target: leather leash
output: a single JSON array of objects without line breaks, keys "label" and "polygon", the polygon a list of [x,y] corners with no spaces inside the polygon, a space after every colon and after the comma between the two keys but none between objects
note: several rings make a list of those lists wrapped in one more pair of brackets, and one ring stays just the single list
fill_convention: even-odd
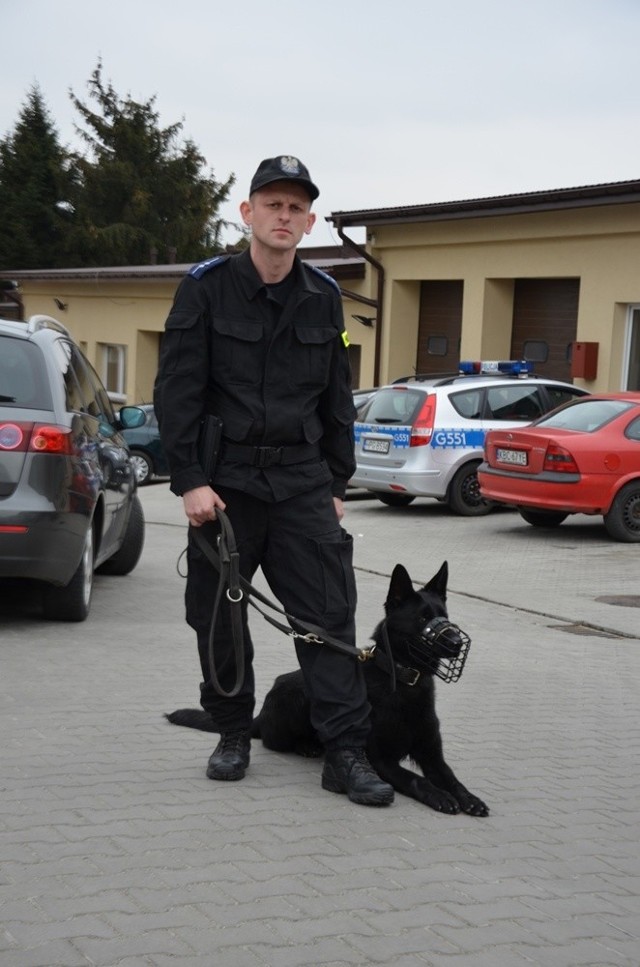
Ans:
[{"label": "leather leash", "polygon": [[[245,667],[241,608],[243,598],[272,625],[290,637],[312,644],[325,644],[333,649],[363,662],[373,658],[376,648],[375,643],[367,648],[358,648],[333,637],[320,627],[303,621],[290,615],[260,592],[239,573],[239,555],[232,526],[225,512],[216,508],[216,517],[220,525],[220,533],[217,538],[218,552],[216,552],[199,528],[189,527],[191,537],[219,574],[218,584],[209,632],[208,649],[211,682],[217,693],[223,697],[230,698],[238,695],[244,680]],[[229,603],[236,669],[236,681],[231,691],[225,691],[220,684],[215,663],[214,646],[215,627],[223,594]],[[253,597],[288,620],[287,626],[273,618],[255,603]],[[384,644],[390,650],[387,639]],[[302,631],[295,630],[295,626]]]}]

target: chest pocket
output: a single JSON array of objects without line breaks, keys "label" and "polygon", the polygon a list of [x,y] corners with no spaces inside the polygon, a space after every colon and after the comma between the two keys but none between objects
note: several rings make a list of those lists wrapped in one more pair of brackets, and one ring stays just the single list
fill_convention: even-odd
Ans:
[{"label": "chest pocket", "polygon": [[233,319],[227,316],[214,316],[213,326],[214,336],[211,349],[212,355],[212,371],[217,380],[223,383],[232,383],[255,384],[261,382],[264,365],[264,355],[263,324],[260,320]]},{"label": "chest pocket", "polygon": [[336,328],[324,326],[295,326],[295,332],[298,354],[300,362],[297,368],[296,381],[300,384],[317,388],[326,386],[329,380],[329,376],[334,343],[339,337]]}]

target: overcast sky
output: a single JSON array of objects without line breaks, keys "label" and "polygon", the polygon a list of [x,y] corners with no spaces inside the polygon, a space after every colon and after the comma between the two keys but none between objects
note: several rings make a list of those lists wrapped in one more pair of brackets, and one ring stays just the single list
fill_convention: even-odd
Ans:
[{"label": "overcast sky", "polygon": [[222,215],[234,220],[257,164],[264,157],[293,153],[304,161],[322,192],[315,206],[319,221],[306,243],[322,245],[339,242],[325,218],[330,212],[444,201],[640,178],[640,74],[638,67],[640,0],[324,0],[318,4],[305,0],[192,0],[184,4],[171,0],[0,0],[3,47],[0,62],[0,137],[12,131],[29,88],[38,83],[63,145],[78,146],[74,126],[80,119],[69,98],[69,88],[86,103],[88,79],[101,57],[104,77],[120,96],[145,101],[155,94],[162,127],[183,120],[183,135],[195,141],[217,178],[238,177]]}]

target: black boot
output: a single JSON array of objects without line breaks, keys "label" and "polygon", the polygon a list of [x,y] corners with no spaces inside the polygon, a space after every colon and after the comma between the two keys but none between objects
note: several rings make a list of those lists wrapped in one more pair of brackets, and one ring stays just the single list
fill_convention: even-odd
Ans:
[{"label": "black boot", "polygon": [[380,779],[368,760],[365,749],[360,747],[329,749],[325,756],[325,763],[322,775],[322,787],[330,791],[347,794],[350,800],[356,803],[367,805],[388,805],[394,800],[394,791],[392,786]]},{"label": "black boot", "polygon": [[211,779],[232,781],[242,779],[249,765],[250,757],[250,732],[246,730],[239,730],[221,733],[219,743],[209,759],[206,775]]}]

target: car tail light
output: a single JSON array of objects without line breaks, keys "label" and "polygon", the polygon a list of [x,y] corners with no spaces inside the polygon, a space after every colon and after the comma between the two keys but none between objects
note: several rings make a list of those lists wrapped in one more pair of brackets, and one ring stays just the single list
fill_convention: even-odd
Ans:
[{"label": "car tail light", "polygon": [[53,425],[27,423],[21,422],[6,422],[0,424],[0,451],[31,452],[62,454],[68,454],[72,453],[71,440],[71,433],[69,429]]},{"label": "car tail light", "polygon": [[555,444],[549,444],[545,456],[543,470],[548,471],[570,473],[580,473],[574,458],[568,450]]},{"label": "car tail light", "polygon": [[22,451],[26,449],[30,429],[32,424],[8,423],[0,423],[0,450],[7,451]]},{"label": "car tail light", "polygon": [[436,403],[436,396],[433,394],[429,394],[424,401],[417,417],[411,428],[410,447],[429,445],[431,439],[435,423]]},{"label": "car tail light", "polygon": [[35,425],[31,437],[29,449],[34,452],[60,454],[69,454],[72,452],[71,441],[71,433],[69,429],[53,425]]}]

